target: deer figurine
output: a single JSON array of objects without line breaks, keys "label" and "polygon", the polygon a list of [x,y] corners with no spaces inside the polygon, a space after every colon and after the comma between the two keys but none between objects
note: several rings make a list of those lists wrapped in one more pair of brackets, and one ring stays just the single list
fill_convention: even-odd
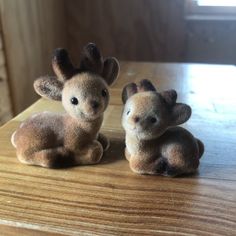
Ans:
[{"label": "deer figurine", "polygon": [[31,165],[35,165],[48,168],[56,168],[68,166],[96,164],[101,160],[103,153],[108,147],[109,143],[106,137],[99,133],[103,120],[103,114],[107,107],[109,102],[109,94],[108,85],[111,85],[117,77],[119,72],[119,66],[118,61],[114,58],[106,58],[104,60],[95,44],[90,43],[82,50],[81,60],[79,68],[74,67],[65,49],[56,49],[52,59],[52,66],[56,76],[47,76],[37,79],[34,83],[34,88],[37,93],[43,97],[54,100],[61,101],[64,108],[67,113],[60,114],[49,112],[45,112],[34,115],[20,125],[20,126],[13,134],[11,140],[16,149],[17,156],[20,162]]},{"label": "deer figurine", "polygon": [[188,105],[180,103],[176,103],[177,95],[176,91],[170,90],[158,93],[152,83],[148,80],[142,80],[139,84],[131,83],[125,86],[122,93],[122,100],[125,105],[122,116],[122,124],[126,133],[126,141],[125,155],[129,163],[131,170],[137,173],[142,174],[173,176],[194,173],[197,169],[199,165],[199,160],[204,151],[204,146],[202,142],[194,137],[190,132],[183,128],[176,126],[187,121],[191,115],[191,109]]}]

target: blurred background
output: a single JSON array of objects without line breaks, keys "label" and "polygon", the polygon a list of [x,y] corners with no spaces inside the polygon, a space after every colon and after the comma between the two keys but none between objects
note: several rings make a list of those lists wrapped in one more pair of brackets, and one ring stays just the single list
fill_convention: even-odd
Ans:
[{"label": "blurred background", "polygon": [[34,80],[41,75],[52,74],[51,67],[51,53],[57,47],[64,47],[68,49],[73,61],[78,61],[81,48],[88,42],[95,42],[106,57],[112,55],[120,60],[139,61],[172,62],[225,64],[235,64],[236,60],[235,48],[236,44],[236,0],[231,0],[0,0],[0,7],[0,125],[33,103],[38,97],[35,93],[32,86]]}]

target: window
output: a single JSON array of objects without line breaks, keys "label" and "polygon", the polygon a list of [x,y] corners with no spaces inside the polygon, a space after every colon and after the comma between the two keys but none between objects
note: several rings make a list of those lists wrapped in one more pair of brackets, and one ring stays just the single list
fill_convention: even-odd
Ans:
[{"label": "window", "polygon": [[186,0],[186,12],[187,18],[192,19],[192,18],[197,19],[221,20],[236,20],[236,0]]},{"label": "window", "polygon": [[196,3],[197,1],[197,5],[200,6],[208,6],[223,7],[235,7],[236,5],[236,0],[195,0]]}]

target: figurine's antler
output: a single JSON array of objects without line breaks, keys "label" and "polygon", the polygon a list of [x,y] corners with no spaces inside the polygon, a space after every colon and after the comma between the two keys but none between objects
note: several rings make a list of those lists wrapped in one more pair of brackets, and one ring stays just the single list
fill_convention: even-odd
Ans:
[{"label": "figurine's antler", "polygon": [[123,104],[125,104],[129,97],[130,97],[139,91],[138,90],[138,89],[136,84],[134,83],[130,83],[128,84],[123,88],[122,95],[122,100]]},{"label": "figurine's antler", "polygon": [[119,72],[119,65],[118,61],[114,58],[107,58],[104,60],[97,46],[93,43],[88,43],[83,49],[81,55],[81,60],[79,68],[74,67],[70,59],[66,50],[61,48],[56,49],[53,56],[52,62],[52,66],[55,73],[59,81],[64,82],[74,76],[75,74],[85,72],[91,72],[98,75],[102,76],[105,81],[106,81],[108,85],[111,85],[118,76]]},{"label": "figurine's antler", "polygon": [[176,104],[177,96],[177,92],[174,90],[167,90],[160,93],[160,94],[168,105],[170,106],[174,106]]},{"label": "figurine's antler", "polygon": [[152,83],[150,83],[152,82],[146,79],[142,79],[144,80],[141,80],[138,86],[138,88],[139,92],[150,91],[156,91],[156,89]]},{"label": "figurine's antler", "polygon": [[54,52],[52,60],[52,66],[55,73],[58,78],[58,80],[64,82],[69,79],[75,74],[76,74],[77,70],[73,65],[71,62],[71,61],[66,50],[62,48],[59,48],[54,51]]},{"label": "figurine's antler", "polygon": [[89,43],[83,48],[81,56],[80,69],[82,71],[90,71],[94,73],[101,74],[103,70],[103,59],[101,54],[99,50],[95,44],[93,43]]}]

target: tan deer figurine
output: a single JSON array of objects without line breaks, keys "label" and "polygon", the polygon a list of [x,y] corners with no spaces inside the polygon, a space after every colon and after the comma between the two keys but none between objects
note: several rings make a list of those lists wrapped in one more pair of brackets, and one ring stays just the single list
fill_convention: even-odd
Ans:
[{"label": "tan deer figurine", "polygon": [[118,61],[114,58],[108,58],[104,60],[95,44],[91,43],[84,47],[79,68],[73,66],[65,49],[56,49],[51,63],[56,76],[47,76],[37,79],[34,83],[34,87],[37,93],[43,97],[55,100],[62,101],[63,107],[67,113],[61,114],[46,112],[36,114],[21,124],[21,125],[12,136],[11,142],[16,148],[17,156],[20,162],[31,165],[36,165],[49,168],[54,168],[77,165],[97,164],[100,161],[104,151],[108,148],[109,143],[105,136],[98,133],[102,124],[103,118],[103,114],[107,107],[109,102],[109,94],[108,85],[112,84],[118,75],[119,69]]},{"label": "tan deer figurine", "polygon": [[205,150],[202,142],[194,137],[190,132],[183,128],[176,126],[187,121],[191,115],[191,109],[187,104],[176,103],[177,95],[176,91],[171,90],[158,93],[152,83],[148,80],[142,80],[139,84],[131,83],[124,87],[122,94],[123,103],[125,104],[122,117],[122,124],[126,133],[126,142],[125,155],[130,165],[131,170],[137,173],[142,174],[173,176],[192,173],[196,171],[199,165],[199,160]]}]

